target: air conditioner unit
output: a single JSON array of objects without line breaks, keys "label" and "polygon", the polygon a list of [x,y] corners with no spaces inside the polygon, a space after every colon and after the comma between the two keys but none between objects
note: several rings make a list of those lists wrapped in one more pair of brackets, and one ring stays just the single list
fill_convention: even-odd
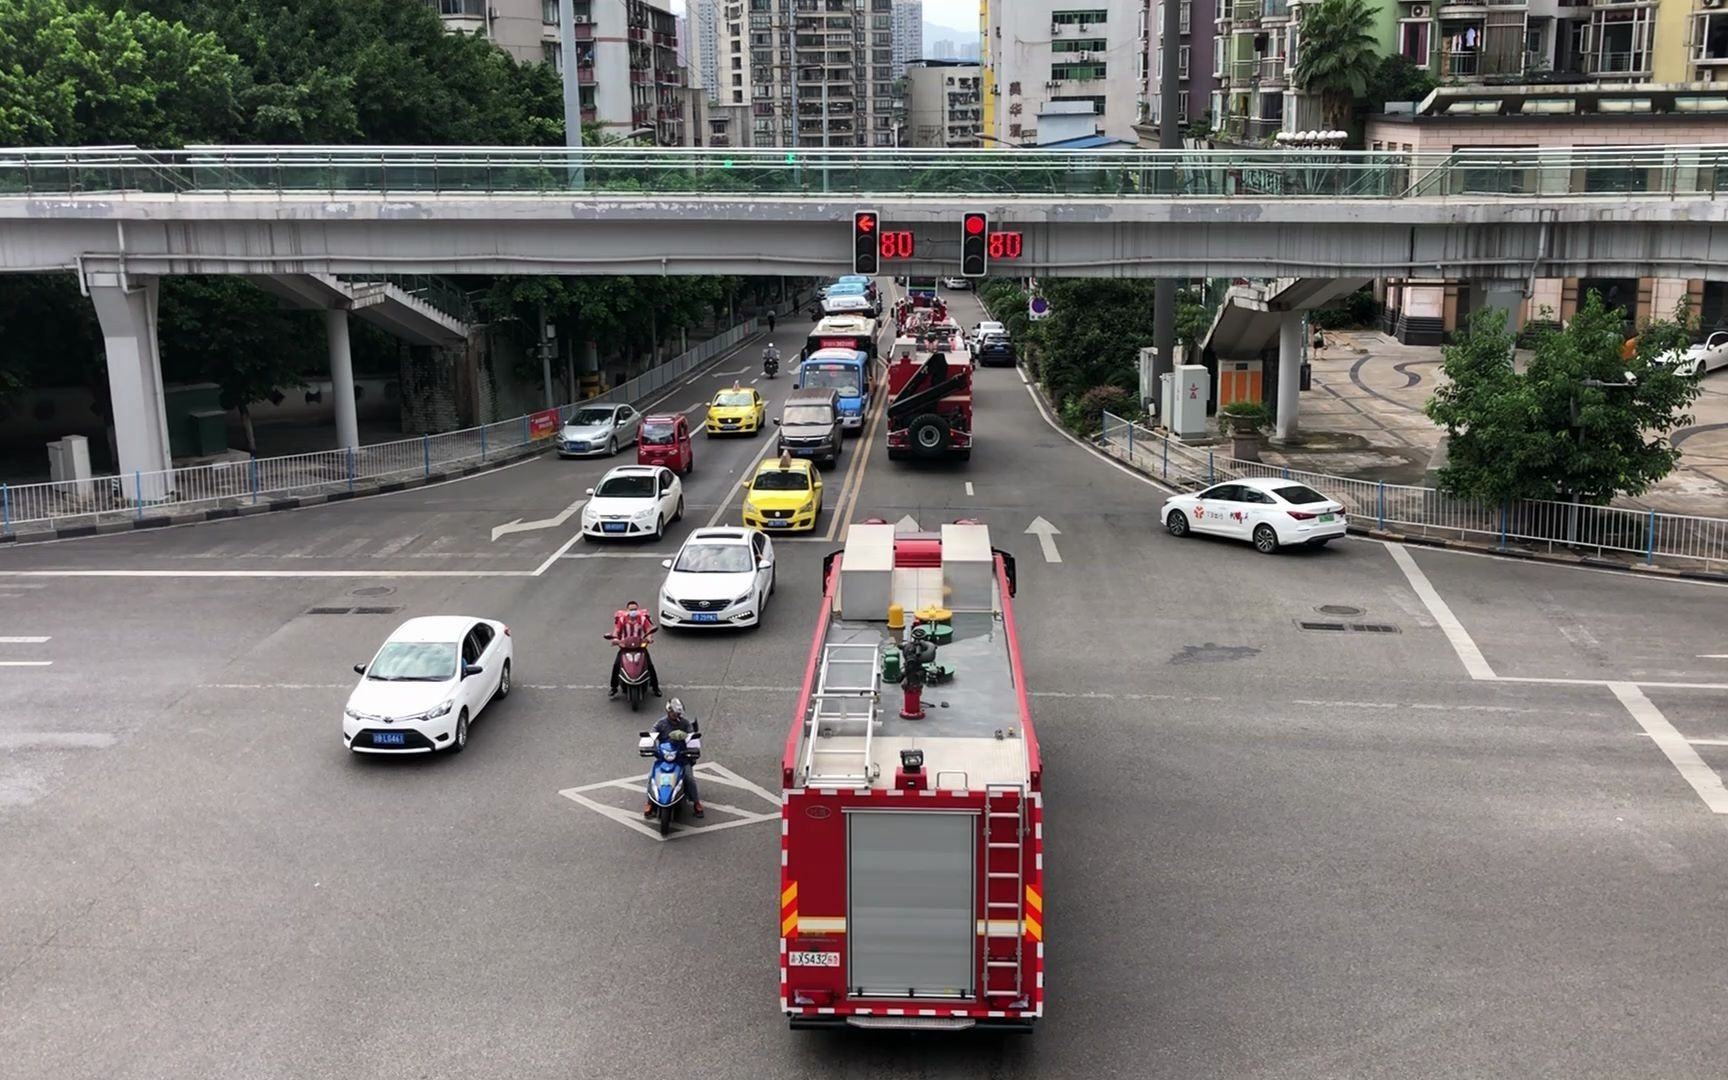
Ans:
[{"label": "air conditioner unit", "polygon": [[1705,82],[1711,82],[1715,81],[1716,69],[1710,68],[1704,68],[1699,71],[1700,81]]},{"label": "air conditioner unit", "polygon": [[1716,8],[1722,6],[1724,0],[1702,0],[1703,6],[1707,8]]},{"label": "air conditioner unit", "polygon": [[1077,55],[1079,61],[1084,62],[1089,62],[1092,60],[1093,56],[1092,52],[1088,51],[1080,51]]},{"label": "air conditioner unit", "polygon": [[1429,8],[1427,4],[1416,4],[1411,6],[1410,11],[1411,18],[1426,18],[1429,14]]}]

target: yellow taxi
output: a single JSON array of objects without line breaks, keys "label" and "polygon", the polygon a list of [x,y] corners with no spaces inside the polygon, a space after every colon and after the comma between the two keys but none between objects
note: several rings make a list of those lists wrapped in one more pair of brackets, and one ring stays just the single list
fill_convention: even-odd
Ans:
[{"label": "yellow taxi", "polygon": [[755,389],[735,383],[733,387],[718,392],[708,409],[705,430],[707,435],[748,433],[753,436],[760,434],[765,428],[765,401]]},{"label": "yellow taxi", "polygon": [[807,459],[794,459],[784,453],[779,460],[762,462],[754,477],[745,484],[746,493],[743,508],[743,525],[767,531],[814,531],[822,509],[823,483],[815,464]]}]

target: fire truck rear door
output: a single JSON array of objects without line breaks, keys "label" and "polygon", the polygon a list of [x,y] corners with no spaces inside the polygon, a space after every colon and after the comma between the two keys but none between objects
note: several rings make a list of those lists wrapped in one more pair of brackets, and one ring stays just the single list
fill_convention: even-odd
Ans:
[{"label": "fire truck rear door", "polygon": [[969,998],[975,997],[977,816],[961,812],[855,811],[848,813],[849,842],[848,983],[854,996]]}]

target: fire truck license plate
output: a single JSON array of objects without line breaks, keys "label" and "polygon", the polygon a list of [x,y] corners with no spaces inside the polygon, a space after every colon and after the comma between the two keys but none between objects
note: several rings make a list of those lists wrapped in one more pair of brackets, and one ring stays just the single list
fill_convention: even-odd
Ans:
[{"label": "fire truck license plate", "polygon": [[800,952],[789,952],[788,957],[789,966],[810,967],[838,967],[840,962],[840,954],[836,952]]}]

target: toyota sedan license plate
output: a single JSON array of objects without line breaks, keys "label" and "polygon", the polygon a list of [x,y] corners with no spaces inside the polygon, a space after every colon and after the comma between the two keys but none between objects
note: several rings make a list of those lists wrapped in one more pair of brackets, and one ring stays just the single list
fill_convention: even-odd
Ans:
[{"label": "toyota sedan license plate", "polygon": [[1335,515],[1332,513],[1325,513],[1320,515],[1319,520],[1322,523],[1331,523],[1335,521]]},{"label": "toyota sedan license plate", "polygon": [[709,623],[717,622],[718,618],[717,614],[713,613],[695,613],[691,616],[694,622]]},{"label": "toyota sedan license plate", "polygon": [[405,746],[405,733],[399,732],[392,733],[382,732],[374,732],[372,738],[373,746]]}]

